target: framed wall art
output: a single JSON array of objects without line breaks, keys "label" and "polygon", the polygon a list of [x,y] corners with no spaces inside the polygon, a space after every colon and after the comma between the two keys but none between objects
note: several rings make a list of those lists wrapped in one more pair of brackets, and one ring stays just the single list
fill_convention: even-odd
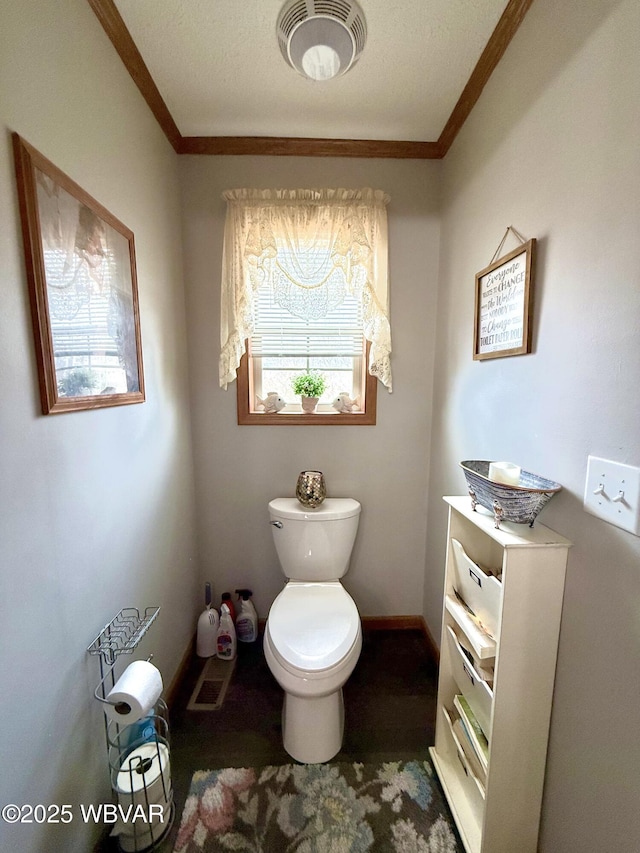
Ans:
[{"label": "framed wall art", "polygon": [[473,358],[479,360],[524,354],[531,352],[531,317],[534,275],[536,239],[531,239],[492,263],[475,276],[475,316]]},{"label": "framed wall art", "polygon": [[139,403],[145,400],[134,241],[133,232],[16,133],[13,137],[17,181],[42,409],[47,414]]}]

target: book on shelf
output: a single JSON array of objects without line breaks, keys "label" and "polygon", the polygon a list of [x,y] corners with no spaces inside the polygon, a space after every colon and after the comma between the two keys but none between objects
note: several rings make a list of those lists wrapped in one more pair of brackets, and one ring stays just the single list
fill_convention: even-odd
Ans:
[{"label": "book on shelf", "polygon": [[468,737],[465,727],[460,717],[452,723],[452,729],[458,741],[466,759],[470,769],[484,790],[486,783],[486,768],[481,763],[478,755]]},{"label": "book on shelf", "polygon": [[446,609],[466,635],[472,645],[475,655],[481,659],[496,657],[496,640],[488,634],[454,589],[456,596],[446,595],[445,600]]},{"label": "book on shelf", "polygon": [[460,648],[471,664],[479,677],[485,681],[493,690],[494,672],[494,667],[492,664],[494,658],[485,659],[477,657],[472,644],[466,635],[455,632]]},{"label": "book on shelf", "polygon": [[479,761],[485,772],[488,765],[488,741],[486,736],[476,718],[467,701],[462,694],[456,694],[453,701],[454,706],[460,716],[460,720],[468,740],[477,756]]}]

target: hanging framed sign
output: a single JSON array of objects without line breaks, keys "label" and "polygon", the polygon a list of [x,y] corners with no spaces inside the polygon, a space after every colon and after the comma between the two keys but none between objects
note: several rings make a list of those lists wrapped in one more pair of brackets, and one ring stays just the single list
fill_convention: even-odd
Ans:
[{"label": "hanging framed sign", "polygon": [[[475,317],[473,355],[474,361],[529,353],[531,349],[531,317],[534,277],[536,241],[534,237],[492,263],[475,276]],[[507,235],[506,235],[497,251],[499,252]],[[506,231],[512,230],[517,234],[511,226]]]}]

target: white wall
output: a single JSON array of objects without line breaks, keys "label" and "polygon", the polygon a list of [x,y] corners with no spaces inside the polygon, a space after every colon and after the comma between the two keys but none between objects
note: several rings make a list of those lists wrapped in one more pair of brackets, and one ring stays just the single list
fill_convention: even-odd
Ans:
[{"label": "white wall", "polygon": [[[52,826],[0,824],[0,846],[4,850],[86,852],[102,828],[82,823],[77,804],[110,801],[101,709],[92,694],[98,679],[98,661],[86,654],[86,646],[121,607],[161,604],[161,614],[140,651],[151,652],[169,684],[191,637],[200,596],[196,570],[191,447],[190,441],[177,160],[85,0],[5,0],[0,7],[0,284],[3,300],[0,315],[0,626],[1,762],[0,803],[72,804],[77,813],[72,824]],[[16,130],[135,232],[147,401],[140,405],[48,416],[41,416],[10,135]]]},{"label": "white wall", "polygon": [[[92,697],[98,666],[84,648],[120,606],[160,603],[163,614],[140,651],[152,651],[169,682],[191,635],[202,579],[212,579],[217,594],[238,585],[253,586],[261,616],[282,584],[265,514],[269,497],[292,493],[299,470],[315,466],[325,471],[330,493],[356,496],[364,505],[361,530],[347,584],[365,615],[419,613],[424,588],[424,612],[434,636],[439,632],[445,529],[443,494],[464,491],[460,459],[505,457],[564,484],[541,519],[574,541],[567,579],[540,852],[635,851],[638,835],[637,661],[640,632],[640,539],[587,516],[580,505],[588,453],[640,465],[639,400],[640,148],[637,143],[640,10],[634,0],[537,0],[444,163],[282,158],[183,158],[179,164],[85,1],[5,0],[0,10],[0,241],[2,304],[0,319],[0,560],[0,648],[2,803],[100,802],[107,798],[100,710]],[[380,390],[377,427],[237,427],[234,390],[217,389],[220,254],[224,213],[220,192],[234,186],[303,186],[309,185],[376,186],[390,192],[394,394]],[[44,417],[40,413],[10,138],[15,129],[135,231],[145,369],[148,401],[138,406]],[[508,223],[539,240],[532,355],[479,363],[471,361],[474,274],[488,262]],[[98,830],[76,821],[68,827],[0,826],[2,849],[86,851]],[[192,407],[197,464],[197,505],[203,571],[196,568],[180,237],[184,231]],[[441,211],[439,178],[446,178]]]},{"label": "white wall", "polygon": [[[563,486],[540,519],[573,541],[567,576],[542,823],[540,853],[630,852],[638,850],[640,777],[638,665],[640,646],[640,539],[584,513],[582,499],[588,453],[640,466],[640,239],[640,100],[638,96],[640,7],[635,0],[536,0],[444,164],[440,293],[425,596],[425,612],[432,631],[439,633],[446,520],[441,494],[465,493],[464,479],[457,463],[466,458],[509,459],[529,470],[559,481]],[[533,354],[480,362],[472,361],[474,277],[488,262],[509,224],[538,241],[538,268],[535,284]]]},{"label": "white wall", "polygon": [[[303,469],[323,470],[330,496],[354,496],[364,506],[350,570],[344,581],[364,615],[414,614],[421,613],[426,522],[426,493],[428,476],[439,230],[438,215],[440,162],[428,162],[260,157],[184,157],[180,163],[183,186],[183,214],[194,442],[198,462],[196,474],[199,542],[203,577],[212,580],[216,594],[242,586],[252,587],[258,612],[263,617],[283,583],[268,522],[267,504],[272,497],[293,495],[298,474]],[[390,273],[394,390],[391,395],[379,385],[377,427],[269,427],[236,425],[236,384],[223,392],[218,386],[220,276],[225,204],[221,199],[222,190],[237,187],[305,187],[310,186],[376,187],[389,192]]]}]

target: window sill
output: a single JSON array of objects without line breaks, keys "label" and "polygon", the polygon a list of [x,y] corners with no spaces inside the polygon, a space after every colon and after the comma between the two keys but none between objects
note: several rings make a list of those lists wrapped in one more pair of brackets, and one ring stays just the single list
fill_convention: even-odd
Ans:
[{"label": "window sill", "polygon": [[377,410],[377,379],[367,373],[365,383],[365,410],[352,413],[341,413],[335,412],[319,413],[287,412],[269,413],[249,411],[249,398],[253,399],[253,392],[250,386],[248,366],[248,355],[244,353],[237,374],[237,425],[287,426],[375,426]]},{"label": "window sill", "polygon": [[361,426],[375,425],[375,410],[373,416],[369,411],[360,413],[309,414],[278,412],[280,413],[243,412],[238,411],[238,425],[289,426],[346,426],[350,425]]}]

